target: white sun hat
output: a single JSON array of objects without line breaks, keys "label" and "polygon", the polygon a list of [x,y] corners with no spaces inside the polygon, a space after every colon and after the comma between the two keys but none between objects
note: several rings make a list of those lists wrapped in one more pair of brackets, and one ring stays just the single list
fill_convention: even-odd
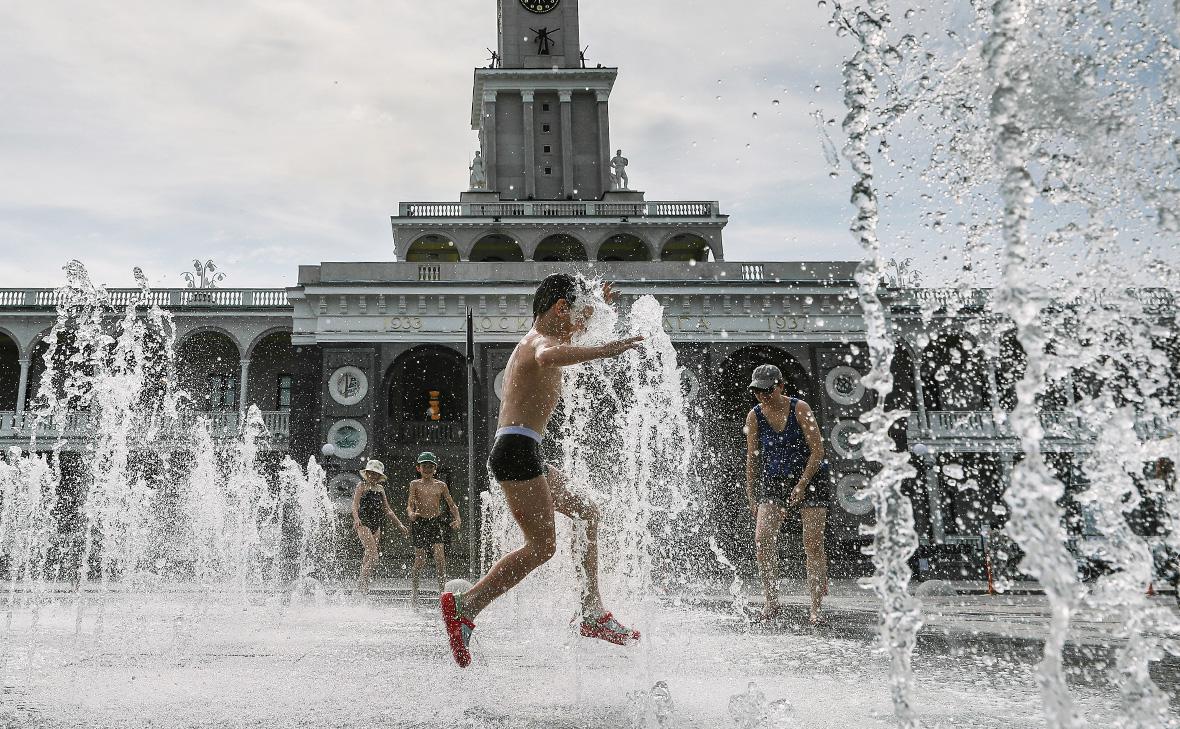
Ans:
[{"label": "white sun hat", "polygon": [[369,460],[367,463],[365,468],[361,470],[362,477],[368,473],[378,476],[378,480],[386,480],[384,464],[380,461],[376,460]]}]

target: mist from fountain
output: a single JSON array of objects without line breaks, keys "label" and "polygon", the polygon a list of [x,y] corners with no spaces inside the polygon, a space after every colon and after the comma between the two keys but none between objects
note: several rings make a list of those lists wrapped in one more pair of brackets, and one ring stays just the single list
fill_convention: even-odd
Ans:
[{"label": "mist from fountain", "polygon": [[[269,434],[256,407],[245,411],[240,435],[229,443],[213,441],[208,421],[187,407],[192,399],[178,387],[173,349],[175,330],[170,315],[155,305],[145,278],[136,270],[141,290],[118,312],[103,289],[93,285],[80,262],[66,266],[68,284],[59,290],[57,322],[46,338],[45,371],[33,403],[33,437],[62,439],[49,454],[10,450],[0,468],[0,556],[8,563],[7,626],[12,631],[15,610],[31,610],[34,617],[61,594],[46,590],[49,580],[70,579],[75,593],[75,630],[100,637],[111,622],[126,616],[108,609],[113,601],[135,593],[159,590],[164,582],[195,585],[206,602],[229,598],[245,604],[258,589],[283,587],[279,548],[289,538],[296,544],[296,587],[308,586],[333,527],[322,471],[313,459],[305,470],[287,457],[275,474],[261,457]],[[81,534],[64,533],[55,516],[64,485],[58,464],[67,420],[78,426],[86,438],[79,496]]]},{"label": "mist from fountain", "polygon": [[[1004,496],[1007,534],[1021,547],[1023,574],[1041,582],[1052,614],[1039,674],[1046,720],[1051,727],[1080,726],[1083,722],[1067,684],[1063,653],[1072,615],[1080,606],[1103,607],[1121,623],[1118,656],[1110,676],[1122,693],[1127,727],[1166,724],[1166,700],[1147,672],[1161,648],[1176,649],[1156,631],[1176,631],[1175,615],[1144,597],[1152,579],[1151,546],[1127,523],[1138,504],[1145,462],[1168,456],[1175,462],[1177,421],[1175,381],[1161,340],[1169,335],[1158,311],[1147,311],[1152,286],[1176,291],[1177,197],[1180,193],[1180,153],[1175,142],[1180,58],[1178,7],[1167,2],[1033,2],[1005,0],[984,4],[911,7],[881,0],[849,6],[834,1],[832,26],[858,43],[845,67],[847,156],[853,167],[854,232],[867,252],[858,277],[872,352],[882,357],[893,345],[872,339],[880,254],[876,238],[878,202],[920,184],[922,204],[915,214],[947,251],[961,251],[960,289],[999,282],[989,304],[995,317],[974,330],[994,358],[999,340],[1011,334],[1027,363],[1008,361],[1018,381],[1013,412],[993,404],[993,421],[1016,434],[1021,453]],[[1094,435],[1081,469],[1090,487],[1073,497],[1087,507],[1100,535],[1091,555],[1109,566],[1091,591],[1082,585],[1061,505],[1067,488],[1045,459],[1046,409],[1081,380],[1099,383],[1084,397],[1068,396],[1062,419]],[[876,541],[909,533],[906,519],[883,521],[879,510]],[[902,724],[918,721],[898,694],[894,701]],[[875,357],[866,384],[879,383],[886,369]],[[910,645],[888,643],[896,665],[904,660]],[[1163,533],[1174,536],[1178,515],[1168,508]],[[870,138],[888,173],[874,175]],[[886,598],[881,615],[888,625],[891,609]],[[908,157],[893,158],[896,148],[909,149]],[[929,309],[923,321],[938,330]],[[904,683],[905,665],[893,672]],[[893,597],[902,601],[903,583]]]}]

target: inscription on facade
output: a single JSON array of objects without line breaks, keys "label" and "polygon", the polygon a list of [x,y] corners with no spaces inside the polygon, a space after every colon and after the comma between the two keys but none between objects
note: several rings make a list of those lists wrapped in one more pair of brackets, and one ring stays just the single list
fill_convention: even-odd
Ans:
[{"label": "inscription on facade", "polygon": [[[708,338],[741,335],[791,336],[827,332],[863,332],[863,320],[857,315],[773,315],[752,313],[745,315],[664,315],[663,329],[674,337]],[[401,315],[378,317],[363,316],[320,318],[320,332],[386,333],[390,335],[461,334],[466,326],[462,316],[421,316]],[[472,318],[476,334],[495,335],[524,335],[532,326],[532,317],[528,315],[477,315]]]}]

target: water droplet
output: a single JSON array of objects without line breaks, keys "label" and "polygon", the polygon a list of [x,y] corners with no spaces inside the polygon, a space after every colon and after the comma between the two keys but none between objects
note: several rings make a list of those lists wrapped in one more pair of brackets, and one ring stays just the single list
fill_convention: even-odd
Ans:
[{"label": "water droplet", "polygon": [[771,103],[774,106],[779,106],[781,102],[777,99],[773,99]]},{"label": "water droplet", "polygon": [[816,84],[813,88],[814,92],[819,92],[822,90],[822,86],[820,84]]},{"label": "water droplet", "polygon": [[753,119],[757,119],[758,117],[758,113],[756,112],[752,112],[751,114],[751,118]]}]

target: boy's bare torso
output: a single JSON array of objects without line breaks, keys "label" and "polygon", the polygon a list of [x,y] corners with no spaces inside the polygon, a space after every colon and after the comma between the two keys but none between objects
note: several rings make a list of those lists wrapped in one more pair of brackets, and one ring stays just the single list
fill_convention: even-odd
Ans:
[{"label": "boy's bare torso", "polygon": [[429,519],[438,517],[442,512],[442,500],[447,490],[447,484],[437,479],[418,479],[411,482],[411,497],[415,511],[420,519]]},{"label": "boy's bare torso", "polygon": [[540,434],[544,433],[549,420],[561,397],[562,374],[561,367],[542,367],[536,357],[538,349],[560,343],[554,339],[531,329],[516,346],[506,367],[503,388],[503,395],[498,420],[499,427],[516,425],[527,427]]}]

